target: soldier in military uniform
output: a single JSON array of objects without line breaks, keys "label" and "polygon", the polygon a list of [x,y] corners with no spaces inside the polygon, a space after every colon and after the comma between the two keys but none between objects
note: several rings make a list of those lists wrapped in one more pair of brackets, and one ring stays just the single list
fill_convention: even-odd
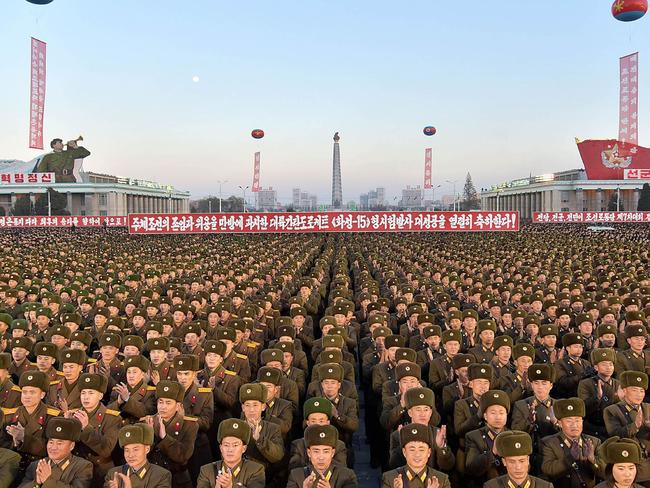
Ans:
[{"label": "soldier in military uniform", "polygon": [[261,464],[243,457],[251,438],[251,429],[247,423],[238,419],[225,419],[219,426],[217,437],[222,460],[202,466],[197,483],[197,488],[219,488],[223,486],[243,486],[247,488],[265,488],[265,470]]},{"label": "soldier in military uniform", "polygon": [[61,410],[65,413],[68,409],[79,409],[81,405],[79,384],[78,381],[86,362],[86,356],[85,352],[81,350],[66,349],[60,352],[60,357],[61,368],[63,372],[63,378],[54,382],[51,382],[47,398],[47,403]]},{"label": "soldier in military uniform", "polygon": [[624,371],[619,378],[624,394],[623,400],[606,408],[604,412],[604,420],[608,436],[626,437],[638,441],[642,451],[642,460],[637,469],[637,481],[646,484],[650,479],[650,404],[643,402],[648,385],[648,377],[645,373],[634,371]]},{"label": "soldier in military uniform", "polygon": [[236,333],[234,329],[227,327],[217,329],[216,337],[226,345],[225,355],[223,359],[223,365],[225,368],[235,372],[241,377],[243,382],[247,382],[250,381],[251,375],[251,369],[248,361],[248,357],[235,351],[233,349],[236,338]]},{"label": "soldier in military uniform", "polygon": [[603,458],[607,464],[606,473],[607,471],[606,480],[596,485],[596,488],[643,488],[645,485],[635,483],[639,465],[643,462],[643,454],[639,444],[634,440],[615,436],[607,439],[601,446]]},{"label": "soldier in military uniform", "polygon": [[496,330],[496,324],[494,320],[490,319],[483,319],[478,322],[478,330],[479,344],[469,349],[468,353],[473,355],[476,359],[476,362],[484,364],[489,364],[492,360],[494,356],[494,342]]},{"label": "soldier in military uniform", "polygon": [[5,448],[0,448],[0,488],[11,488],[18,474],[21,457],[20,454],[12,450]]},{"label": "soldier in military uniform", "polygon": [[51,172],[55,173],[56,183],[77,182],[73,173],[75,160],[85,158],[91,154],[88,150],[81,146],[77,146],[76,141],[68,141],[66,150],[64,150],[64,145],[61,139],[57,138],[51,141],[50,145],[54,152],[46,154],[40,161],[36,171],[44,173]]},{"label": "soldier in military uniform", "polygon": [[55,486],[59,488],[90,488],[93,477],[93,467],[92,463],[73,454],[73,449],[81,434],[81,425],[76,419],[57,417],[50,420],[47,425],[45,434],[48,440],[47,447],[47,457],[31,463],[27,469],[25,476],[19,488],[33,488],[37,486]]},{"label": "soldier in military uniform", "polygon": [[185,416],[181,407],[184,396],[184,389],[178,382],[166,381],[161,380],[156,387],[157,407],[156,415],[145,417],[145,422],[154,430],[154,440],[149,457],[151,462],[165,468],[172,473],[172,488],[191,488],[193,484],[188,467],[188,463],[193,454],[199,427],[196,417]]},{"label": "soldier in military uniform", "polygon": [[562,358],[558,359],[554,365],[555,369],[555,395],[559,398],[567,398],[576,396],[579,382],[584,378],[593,373],[593,369],[588,361],[581,358],[584,348],[583,343],[584,339],[582,335],[577,333],[565,333],[562,338],[562,343],[566,353]]},{"label": "soldier in military uniform", "polygon": [[[107,378],[108,382],[108,391],[112,393],[112,388],[117,384],[125,382],[125,371],[123,366],[118,357],[119,350],[121,346],[121,336],[113,333],[104,333],[99,337],[98,342],[101,358],[97,362],[88,364],[85,372],[97,374],[101,374]],[[110,402],[110,396],[105,400]]]},{"label": "soldier in military uniform", "polygon": [[643,326],[630,325],[625,328],[624,337],[630,349],[617,351],[617,358],[615,366],[615,373],[620,376],[625,371],[636,371],[645,372],[650,370],[650,353],[645,351],[646,343],[646,339],[648,334],[646,328]]},{"label": "soldier in military uniform", "polygon": [[166,357],[169,350],[170,342],[167,337],[149,338],[145,344],[145,351],[149,352],[150,367],[148,372],[148,376],[153,386],[156,386],[160,380],[176,380],[176,374],[171,364]]},{"label": "soldier in military uniform", "polygon": [[113,468],[106,474],[104,488],[126,488],[129,484],[131,488],[172,488],[172,474],[166,469],[155,464],[150,464],[147,457],[154,442],[154,434],[152,426],[142,423],[124,426],[119,432],[119,446],[123,449],[126,464]]},{"label": "soldier in military uniform", "polygon": [[0,407],[5,408],[16,408],[20,403],[21,392],[19,387],[12,382],[9,371],[11,364],[11,355],[8,353],[0,353]]},{"label": "soldier in military uniform", "polygon": [[529,475],[530,461],[530,456],[533,451],[533,443],[529,433],[518,431],[505,431],[496,436],[495,442],[495,448],[497,455],[501,457],[508,473],[488,481],[484,484],[484,488],[509,488],[516,487],[539,488],[554,488],[551,483]]},{"label": "soldier in military uniform", "polygon": [[38,342],[34,348],[34,354],[36,357],[36,365],[38,370],[46,374],[51,385],[55,384],[64,374],[54,368],[54,364],[57,359],[58,351],[55,345],[50,342]]},{"label": "soldier in military uniform", "polygon": [[82,428],[79,440],[76,444],[74,454],[88,460],[93,463],[93,484],[102,483],[108,470],[114,467],[112,456],[113,451],[117,443],[119,430],[122,425],[122,420],[118,411],[109,409],[100,402],[106,392],[109,380],[103,375],[86,373],[80,376],[79,383],[81,406],[78,410],[69,410],[65,413],[67,418],[73,418],[79,422]]},{"label": "soldier in military uniform", "polygon": [[450,482],[446,474],[436,470],[427,464],[431,454],[433,440],[428,427],[421,424],[412,423],[404,426],[399,430],[400,443],[403,455],[406,461],[405,465],[382,474],[382,488],[451,488]]},{"label": "soldier in military uniform", "polygon": [[596,483],[596,476],[604,473],[604,462],[596,457],[600,444],[600,439],[583,433],[583,418],[586,412],[584,402],[578,398],[557,399],[553,407],[555,415],[560,425],[561,432],[545,438],[541,440],[540,450],[541,460],[541,471],[553,484],[557,488],[570,488],[578,486],[592,488]]},{"label": "soldier in military uniform", "polygon": [[302,467],[295,468],[290,472],[287,488],[302,488],[306,486],[315,486],[319,488],[356,488],[358,485],[355,473],[351,469],[333,463],[338,439],[338,431],[332,425],[311,425],[305,429],[305,442],[309,459],[309,464]]},{"label": "soldier in military uniform", "polygon": [[196,379],[200,366],[199,359],[195,356],[181,355],[174,358],[173,367],[176,372],[177,379],[183,389],[182,405],[185,415],[196,418],[198,423],[198,432],[192,457],[189,462],[189,467],[192,480],[197,480],[201,466],[211,461],[210,441],[208,437],[214,418],[214,399],[212,387],[198,387]]},{"label": "soldier in military uniform", "polygon": [[286,441],[289,434],[293,426],[294,414],[292,405],[290,402],[279,397],[280,387],[282,372],[278,369],[265,366],[259,369],[257,379],[257,381],[265,387],[267,391],[266,398],[266,407],[264,411],[264,419],[277,424],[279,427],[284,440]]},{"label": "soldier in military uniform", "polygon": [[21,404],[18,408],[3,409],[4,417],[4,427],[0,438],[1,446],[18,451],[21,455],[20,473],[24,473],[24,471],[30,463],[47,455],[45,433],[45,427],[50,418],[58,417],[61,412],[46,405],[43,401],[49,389],[49,382],[46,375],[39,371],[29,371],[22,374],[19,383],[21,390]]},{"label": "soldier in military uniform", "polygon": [[156,387],[147,385],[145,376],[149,369],[151,363],[146,358],[140,355],[127,357],[123,363],[126,374],[126,382],[115,385],[112,390],[110,397],[110,403],[106,406],[110,409],[120,411],[122,418],[128,423],[136,423],[141,418],[154,413],[156,409]]},{"label": "soldier in military uniform", "polygon": [[513,348],[514,371],[507,371],[501,376],[500,387],[510,396],[511,405],[521,399],[529,397],[532,393],[532,388],[528,376],[528,370],[533,363],[535,356],[535,348],[530,344],[526,342],[515,344]]}]

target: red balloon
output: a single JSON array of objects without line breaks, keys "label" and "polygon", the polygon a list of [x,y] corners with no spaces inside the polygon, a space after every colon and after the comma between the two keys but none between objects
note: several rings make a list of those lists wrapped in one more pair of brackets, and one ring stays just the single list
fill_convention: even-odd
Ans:
[{"label": "red balloon", "polygon": [[612,5],[612,14],[618,21],[629,22],[637,20],[644,16],[648,9],[648,0],[615,0]]},{"label": "red balloon", "polygon": [[423,133],[428,136],[432,136],[432,135],[436,134],[436,128],[432,126],[427,126],[423,129]]},{"label": "red balloon", "polygon": [[256,139],[260,139],[264,137],[264,131],[260,129],[256,129],[251,132],[251,136]]}]

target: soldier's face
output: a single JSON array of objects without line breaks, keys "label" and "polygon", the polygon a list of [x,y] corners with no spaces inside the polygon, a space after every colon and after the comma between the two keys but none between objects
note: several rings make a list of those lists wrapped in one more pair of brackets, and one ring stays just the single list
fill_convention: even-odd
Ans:
[{"label": "soldier's face", "polygon": [[574,440],[579,438],[582,433],[583,429],[583,419],[580,417],[567,417],[559,420],[562,430],[569,439]]},{"label": "soldier's face", "polygon": [[503,364],[507,363],[510,359],[512,351],[511,347],[509,346],[500,346],[496,351],[496,355],[499,361]]},{"label": "soldier's face", "polygon": [[80,393],[80,400],[83,407],[86,411],[91,412],[97,407],[102,399],[103,395],[101,392],[91,389],[82,389]]},{"label": "soldier's face", "polygon": [[54,362],[54,358],[44,355],[38,355],[36,361],[37,367],[39,370],[44,372],[50,369]]},{"label": "soldier's face", "polygon": [[484,414],[484,418],[486,422],[489,426],[495,430],[500,430],[504,428],[507,422],[507,411],[503,406],[499,405],[490,405],[486,410]]},{"label": "soldier's face", "polygon": [[234,437],[224,437],[220,445],[220,452],[225,463],[231,467],[239,464],[245,451],[247,446],[243,443],[241,439]]},{"label": "soldier's face", "polygon": [[180,384],[186,389],[190,387],[194,380],[195,376],[195,372],[191,371],[177,371],[177,379]]},{"label": "soldier's face", "polygon": [[340,382],[334,379],[326,379],[321,382],[323,392],[327,397],[332,398],[338,395],[340,388]]},{"label": "soldier's face", "polygon": [[411,419],[413,423],[428,425],[432,414],[432,408],[426,405],[417,405],[408,410],[408,414]]},{"label": "soldier's face", "polygon": [[645,346],[646,340],[644,336],[637,336],[629,338],[628,337],[627,341],[630,346],[630,348],[637,352],[642,350]]},{"label": "soldier's face", "polygon": [[635,464],[631,463],[615,463],[612,468],[612,475],[616,483],[625,486],[631,486],[635,480],[637,472],[637,468]]},{"label": "soldier's face", "polygon": [[597,372],[601,375],[607,378],[612,377],[614,370],[614,363],[611,361],[601,361],[594,366]]},{"label": "soldier's face", "polygon": [[25,349],[21,347],[13,347],[11,351],[12,357],[14,361],[18,362],[23,361],[26,357],[28,353],[29,352]]},{"label": "soldier's face", "polygon": [[107,345],[100,347],[100,351],[103,359],[107,361],[112,361],[110,360],[114,359],[117,354],[118,350],[116,347],[112,346],[105,346]]},{"label": "soldier's face", "polygon": [[127,384],[131,387],[136,386],[144,377],[144,372],[138,367],[132,367],[127,368],[126,374]]},{"label": "soldier's face", "polygon": [[242,405],[242,410],[247,420],[255,421],[260,420],[262,412],[265,408],[265,404],[256,400],[246,400]]},{"label": "soldier's face", "polygon": [[49,439],[47,443],[47,450],[48,456],[52,461],[57,462],[61,461],[68,457],[74,448],[75,444],[73,441],[57,439]]},{"label": "soldier's face", "polygon": [[460,344],[459,342],[454,340],[455,341],[449,341],[445,342],[443,346],[447,354],[451,357],[455,356],[459,352],[460,348]]},{"label": "soldier's face", "polygon": [[313,446],[307,449],[308,456],[312,464],[317,470],[322,471],[328,468],[333,460],[335,453],[335,449],[330,446]]},{"label": "soldier's face", "polygon": [[177,410],[177,403],[175,400],[167,398],[159,398],[157,401],[157,412],[160,417],[165,420],[169,420],[176,414]]},{"label": "soldier's face", "polygon": [[315,425],[330,425],[330,419],[328,415],[324,413],[316,412],[318,413],[313,413],[309,415],[306,421],[306,426]]},{"label": "soldier's face", "polygon": [[645,391],[642,387],[630,386],[623,389],[624,391],[625,399],[629,404],[634,405],[640,405],[643,400],[645,395]]},{"label": "soldier's face", "polygon": [[150,359],[153,364],[157,366],[163,362],[165,360],[166,356],[166,352],[163,350],[157,349],[155,349],[150,351]]},{"label": "soldier's face", "polygon": [[62,369],[65,379],[69,382],[73,382],[77,380],[82,370],[82,366],[78,364],[74,363],[64,363]]},{"label": "soldier's face", "polygon": [[143,444],[131,444],[126,446],[125,446],[123,450],[126,463],[134,469],[138,469],[145,464],[150,447]]},{"label": "soldier's face", "polygon": [[402,450],[404,456],[408,465],[417,472],[424,468],[431,454],[431,448],[425,442],[417,441],[411,441]]},{"label": "soldier's face", "polygon": [[513,481],[518,482],[525,479],[528,475],[529,463],[529,456],[512,456],[504,458],[504,463],[506,467],[508,473],[513,480]]},{"label": "soldier's face", "polygon": [[545,347],[551,348],[555,347],[557,341],[557,337],[554,335],[547,335],[542,338],[542,342]]},{"label": "soldier's face", "polygon": [[547,399],[549,395],[551,389],[553,385],[550,381],[544,380],[533,380],[531,384],[534,394],[538,399],[543,400]]},{"label": "soldier's face", "polygon": [[24,407],[29,408],[35,407],[45,396],[45,392],[44,392],[39,388],[31,386],[26,386],[22,388],[21,395],[21,402]]}]

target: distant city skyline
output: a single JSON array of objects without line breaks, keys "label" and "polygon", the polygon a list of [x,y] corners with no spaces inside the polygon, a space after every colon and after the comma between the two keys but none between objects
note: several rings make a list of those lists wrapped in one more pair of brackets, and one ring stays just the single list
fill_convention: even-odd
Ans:
[{"label": "distant city skyline", "polygon": [[[460,188],[469,171],[477,189],[512,179],[582,167],[573,138],[616,137],[618,120],[618,57],[636,51],[640,51],[640,145],[650,145],[644,114],[650,113],[650,97],[643,91],[650,77],[650,59],[642,49],[650,43],[649,16],[631,25],[613,20],[608,4],[579,0],[562,4],[547,2],[476,2],[461,15],[449,4],[420,0],[400,4],[384,1],[281,2],[218,3],[201,0],[182,6],[171,0],[157,2],[155,7],[146,2],[65,0],[38,7],[20,0],[3,5],[5,27],[0,33],[3,117],[0,121],[0,158],[32,159],[42,151],[28,150],[29,36],[48,42],[48,74],[45,110],[45,140],[82,136],[92,155],[84,162],[87,170],[172,184],[197,198],[218,192],[216,180],[228,180],[221,192],[238,196],[238,186],[252,185],[253,152],[261,151],[261,186],[275,189],[278,201],[288,203],[297,187],[324,202],[331,201],[332,132],[341,131],[343,203],[376,187],[385,187],[387,200],[400,197],[402,188],[423,184],[424,148],[433,147],[433,186],[442,185],[435,194],[450,194],[454,179]],[[436,125],[437,135],[428,138],[421,133],[425,125]],[[263,128],[267,136],[257,141],[249,136],[252,129]]]}]

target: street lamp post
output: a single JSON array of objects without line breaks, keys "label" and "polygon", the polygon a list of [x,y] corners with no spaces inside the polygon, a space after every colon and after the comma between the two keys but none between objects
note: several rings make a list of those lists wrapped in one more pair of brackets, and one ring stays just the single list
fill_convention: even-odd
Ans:
[{"label": "street lamp post", "polygon": [[497,212],[500,211],[499,205],[500,201],[499,202],[500,194],[500,190],[496,192],[496,210]]},{"label": "street lamp post", "polygon": [[219,184],[219,213],[223,212],[222,211],[222,184],[224,184],[228,182],[228,180],[224,180],[222,181],[220,180],[216,182]]},{"label": "street lamp post", "polygon": [[441,187],[443,185],[438,185],[434,187],[432,187],[432,210],[435,211],[435,190]]},{"label": "street lamp post", "polygon": [[456,186],[457,180],[452,181],[446,180],[446,183],[454,185],[453,186],[453,211],[456,211],[456,205],[457,199],[456,190]]},{"label": "street lamp post", "polygon": [[243,194],[243,212],[246,213],[246,190],[249,189],[249,186],[242,187],[241,185],[237,186],[242,190]]}]

